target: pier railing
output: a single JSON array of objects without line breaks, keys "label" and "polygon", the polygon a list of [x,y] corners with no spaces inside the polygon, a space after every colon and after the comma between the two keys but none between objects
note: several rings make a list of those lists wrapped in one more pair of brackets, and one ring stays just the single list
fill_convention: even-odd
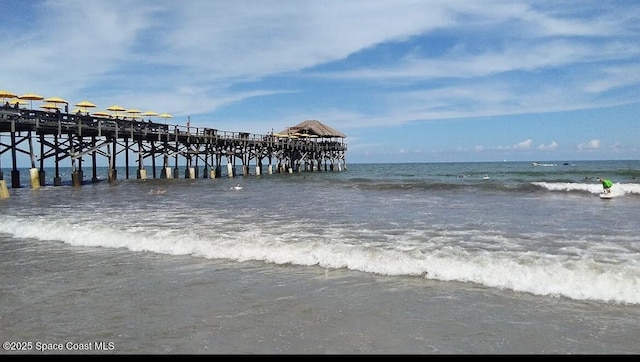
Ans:
[{"label": "pier railing", "polygon": [[214,128],[185,126],[141,120],[116,117],[104,117],[87,114],[69,114],[65,113],[23,109],[4,109],[0,110],[0,132],[15,131],[33,131],[45,134],[74,134],[78,136],[100,136],[141,138],[163,140],[175,140],[179,137],[198,137],[216,140],[236,140],[254,142],[272,142],[293,147],[312,144],[329,145],[333,147],[340,145],[342,149],[346,151],[346,144],[343,138],[335,137],[316,137],[312,135],[305,137],[290,135],[284,137],[271,134],[256,134],[244,132],[219,130]]},{"label": "pier railing", "polygon": [[[260,172],[263,160],[267,160],[271,172],[272,159],[278,162],[278,170],[299,170],[303,167],[308,170],[341,169],[345,161],[347,146],[343,137],[308,135],[257,134],[237,131],[225,131],[207,127],[197,127],[163,123],[136,118],[120,117],[105,117],[79,113],[74,114],[26,109],[4,108],[0,109],[0,136],[8,134],[11,142],[0,141],[0,157],[6,152],[11,151],[13,164],[12,179],[16,181],[17,164],[16,152],[29,154],[34,170],[36,159],[40,161],[40,169],[44,172],[44,159],[53,158],[57,170],[60,161],[70,157],[73,167],[77,167],[74,161],[79,160],[78,168],[82,168],[82,158],[91,155],[95,171],[96,155],[108,157],[109,166],[115,170],[117,155],[125,153],[125,168],[129,170],[129,154],[137,155],[138,175],[145,175],[143,159],[151,158],[155,176],[155,157],[162,157],[163,168],[169,169],[169,157],[175,158],[175,168],[177,173],[179,155],[184,158],[187,169],[202,160],[205,170],[213,168],[219,178],[221,162],[226,159],[230,178],[234,172],[237,158],[242,163],[244,175],[248,174],[248,164],[253,161],[257,165],[256,173]],[[41,148],[38,159],[32,141],[40,144]],[[21,148],[24,141],[28,141],[28,149]],[[0,167],[0,180],[3,175]]]}]

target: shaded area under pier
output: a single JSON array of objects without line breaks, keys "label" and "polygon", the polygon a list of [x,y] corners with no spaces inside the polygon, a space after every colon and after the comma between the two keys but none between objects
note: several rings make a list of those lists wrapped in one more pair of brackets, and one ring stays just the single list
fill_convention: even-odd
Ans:
[{"label": "shaded area under pier", "polygon": [[[72,185],[77,186],[82,184],[86,175],[90,182],[98,182],[97,167],[109,166],[108,180],[113,181],[119,178],[207,178],[236,177],[239,168],[242,176],[257,175],[264,173],[287,173],[307,171],[341,171],[346,169],[346,157],[347,146],[342,136],[309,134],[256,134],[226,131],[203,127],[190,127],[145,121],[25,109],[1,108],[0,113],[0,180],[5,180],[5,170],[10,170],[11,189],[22,187],[18,159],[20,154],[30,162],[31,187],[46,186],[49,179],[54,186],[62,186],[60,167],[72,167]],[[45,168],[54,168],[54,175],[45,175]],[[117,169],[124,167],[125,175],[118,175]],[[184,167],[184,174],[180,175],[180,166]],[[152,173],[147,173],[147,167],[151,167]]]}]

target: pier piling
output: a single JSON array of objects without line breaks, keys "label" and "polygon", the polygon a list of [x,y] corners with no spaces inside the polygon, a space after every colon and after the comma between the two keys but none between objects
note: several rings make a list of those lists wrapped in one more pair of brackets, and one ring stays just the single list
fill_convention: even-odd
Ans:
[{"label": "pier piling", "polygon": [[[243,132],[230,132],[204,127],[188,127],[115,118],[63,113],[54,114],[50,112],[27,109],[12,109],[0,108],[0,137],[5,134],[9,136],[10,144],[0,142],[0,176],[3,154],[10,151],[12,164],[11,175],[11,188],[21,188],[20,173],[17,164],[17,152],[30,156],[31,165],[29,177],[32,189],[46,185],[45,172],[45,161],[55,168],[53,186],[63,185],[60,169],[61,163],[71,161],[73,186],[81,186],[84,180],[83,163],[91,163],[93,173],[90,181],[98,182],[97,165],[101,160],[108,165],[108,181],[113,184],[118,178],[117,168],[124,167],[125,178],[129,179],[130,155],[137,156],[136,179],[147,179],[149,175],[143,164],[150,161],[153,168],[153,178],[156,178],[156,158],[162,162],[160,178],[179,178],[180,170],[183,166],[185,178],[196,179],[203,172],[202,178],[216,179],[223,176],[222,171],[226,160],[226,176],[233,179],[239,171],[245,177],[250,176],[251,163],[255,168],[255,176],[261,176],[263,169],[263,160],[267,160],[267,174],[272,175],[275,166],[277,173],[303,172],[320,170],[323,161],[326,169],[342,170],[347,148],[343,136],[313,134],[301,127],[295,127],[296,133],[260,135]],[[34,153],[34,141],[40,144],[39,154]],[[183,156],[185,162],[184,166],[177,164]],[[22,146],[24,141],[28,141],[28,148]],[[169,166],[171,157],[176,165]],[[123,159],[125,165],[118,165]],[[35,167],[39,160],[39,170]]]}]

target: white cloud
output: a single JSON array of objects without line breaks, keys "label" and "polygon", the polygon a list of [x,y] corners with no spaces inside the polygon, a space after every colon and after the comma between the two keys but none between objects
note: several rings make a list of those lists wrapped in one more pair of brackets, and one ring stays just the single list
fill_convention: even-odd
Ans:
[{"label": "white cloud", "polygon": [[529,139],[526,140],[518,143],[512,148],[520,150],[525,150],[530,149],[533,143],[533,140]]},{"label": "white cloud", "polygon": [[554,150],[558,148],[558,146],[557,142],[553,141],[551,143],[547,145],[543,144],[538,145],[536,148],[539,150],[545,151]]},{"label": "white cloud", "polygon": [[579,150],[586,150],[599,149],[601,146],[601,141],[595,139],[585,143],[581,143],[577,146]]}]

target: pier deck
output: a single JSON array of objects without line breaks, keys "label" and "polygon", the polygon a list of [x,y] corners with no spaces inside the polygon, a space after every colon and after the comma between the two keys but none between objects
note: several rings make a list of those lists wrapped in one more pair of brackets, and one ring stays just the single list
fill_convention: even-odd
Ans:
[{"label": "pier deck", "polygon": [[[31,162],[31,171],[37,171],[38,181],[34,183],[32,174],[32,186],[45,186],[44,166],[55,167],[54,185],[61,185],[59,169],[62,162],[69,162],[74,174],[73,185],[81,184],[83,175],[83,163],[90,159],[93,172],[93,181],[97,181],[96,169],[99,162],[98,158],[103,157],[109,167],[109,182],[117,178],[116,168],[124,166],[126,170],[125,178],[129,178],[130,159],[135,159],[136,178],[147,178],[145,163],[151,163],[154,178],[179,178],[179,164],[185,169],[184,178],[199,178],[199,169],[203,169],[203,178],[222,178],[223,160],[227,167],[226,177],[236,177],[236,163],[241,163],[243,176],[249,175],[250,164],[255,165],[255,174],[260,176],[266,163],[269,174],[275,166],[275,172],[323,171],[339,171],[346,168],[345,158],[347,147],[343,137],[332,137],[313,135],[299,138],[272,134],[253,134],[245,132],[232,132],[203,127],[190,127],[146,121],[24,109],[0,108],[0,161],[4,153],[11,153],[11,188],[21,187],[17,158],[18,153],[29,155]],[[155,174],[158,162],[163,167],[160,175]],[[0,180],[4,179],[2,170],[0,162]]]}]

